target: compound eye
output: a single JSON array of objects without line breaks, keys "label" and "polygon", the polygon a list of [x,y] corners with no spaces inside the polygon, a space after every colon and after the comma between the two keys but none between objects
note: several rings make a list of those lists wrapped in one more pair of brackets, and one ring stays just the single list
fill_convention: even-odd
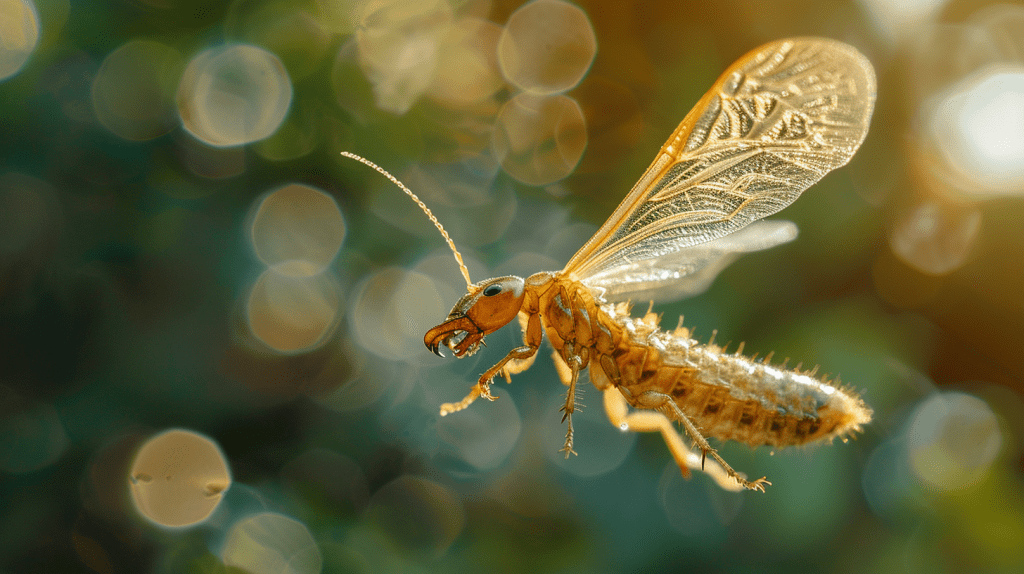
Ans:
[{"label": "compound eye", "polygon": [[502,288],[498,285],[491,285],[484,290],[483,293],[484,296],[489,297],[494,296],[502,292]]}]

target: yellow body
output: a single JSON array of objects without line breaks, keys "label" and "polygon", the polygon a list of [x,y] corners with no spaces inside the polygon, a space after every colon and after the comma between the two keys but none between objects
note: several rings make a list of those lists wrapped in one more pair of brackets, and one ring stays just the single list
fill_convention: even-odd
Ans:
[{"label": "yellow body", "polygon": [[[457,305],[449,320],[428,332],[424,342],[436,352],[439,345],[448,344],[460,357],[475,351],[476,342],[511,320],[493,324],[485,319],[508,316],[511,309],[517,309],[525,342],[484,373],[465,400],[441,406],[441,416],[462,410],[480,396],[493,400],[489,387],[494,377],[500,373],[507,379],[531,366],[545,333],[554,348],[557,371],[569,389],[563,411],[569,427],[562,451],[574,454],[571,416],[576,408],[575,388],[580,372],[589,368],[591,382],[605,393],[605,407],[611,421],[625,430],[661,432],[684,474],[693,466],[688,450],[672,425],[672,420],[683,424],[704,456],[710,454],[721,466],[723,472],[741,486],[763,490],[764,478],[751,482],[738,475],[710,446],[704,437],[743,442],[752,446],[767,445],[782,447],[835,438],[860,429],[871,417],[871,411],[855,394],[797,370],[787,370],[751,360],[739,353],[729,354],[712,343],[700,344],[682,327],[671,333],[660,330],[652,313],[639,320],[628,315],[628,305],[609,305],[582,282],[560,273],[541,272],[525,279],[505,277],[479,283],[467,299],[465,312]],[[520,287],[518,292],[510,289],[497,291],[496,285]],[[498,292],[492,297],[481,296],[489,288]],[[630,414],[626,404],[642,411]],[[478,331],[466,331],[468,325],[479,327]]]},{"label": "yellow body", "polygon": [[[425,335],[425,345],[438,355],[443,345],[462,358],[476,352],[487,335],[519,317],[525,341],[485,372],[463,401],[442,405],[441,416],[462,410],[479,397],[493,399],[488,387],[499,372],[505,379],[531,366],[545,333],[554,348],[557,371],[568,389],[563,411],[568,425],[563,451],[574,454],[572,416],[576,408],[575,391],[580,372],[588,368],[591,380],[601,391],[610,421],[624,430],[661,432],[683,473],[705,466],[705,455],[711,455],[708,471],[725,487],[764,490],[765,478],[747,482],[710,447],[705,436],[757,445],[788,446],[829,439],[855,431],[871,419],[871,412],[855,394],[805,372],[778,367],[693,340],[685,328],[662,332],[652,314],[639,319],[629,317],[628,304],[607,302],[641,297],[676,298],[702,291],[736,254],[763,249],[795,238],[795,225],[760,221],[784,208],[829,171],[847,163],[866,136],[876,93],[875,72],[865,57],[850,46],[822,38],[795,38],[769,43],[745,55],[729,67],[678,126],[642,177],[591,239],[570,260],[562,271],[537,273],[527,278],[501,277],[473,284],[451,239],[423,203],[385,171],[361,158],[403,188],[435,223],[457,258],[469,289],[444,321]],[[680,423],[702,454],[697,458],[684,444],[673,423]]]}]

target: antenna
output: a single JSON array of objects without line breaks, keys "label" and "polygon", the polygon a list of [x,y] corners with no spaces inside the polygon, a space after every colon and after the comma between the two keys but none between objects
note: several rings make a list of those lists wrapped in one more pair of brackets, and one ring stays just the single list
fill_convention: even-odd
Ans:
[{"label": "antenna", "polygon": [[383,175],[402,190],[415,201],[441,233],[456,258],[462,274],[467,282],[467,286],[470,291],[474,291],[474,287],[470,279],[468,271],[464,263],[461,255],[456,248],[453,241],[440,223],[425,204],[406,186],[393,175],[373,162],[360,156],[350,152],[342,151],[341,155],[355,160],[368,166]]}]

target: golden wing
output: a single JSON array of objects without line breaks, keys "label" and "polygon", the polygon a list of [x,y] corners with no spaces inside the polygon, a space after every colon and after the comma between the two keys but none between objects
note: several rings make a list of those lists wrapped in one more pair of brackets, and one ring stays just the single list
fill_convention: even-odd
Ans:
[{"label": "golden wing", "polygon": [[[636,282],[639,289],[654,289],[671,275],[673,270],[688,266],[686,249],[722,237],[786,207],[828,172],[848,162],[865,137],[874,105],[876,86],[874,72],[868,60],[853,47],[829,39],[799,38],[776,41],[756,49],[734,63],[682,121],[643,176],[594,236],[572,257],[564,270],[589,283]],[[714,262],[695,253],[697,259],[686,274]]]},{"label": "golden wing", "polygon": [[608,301],[619,301],[623,300],[668,302],[700,294],[707,290],[717,275],[740,256],[746,253],[767,249],[795,239],[797,235],[797,226],[790,221],[756,221],[732,234],[655,258],[616,266],[598,271],[588,276],[583,280],[588,286],[600,288]]}]

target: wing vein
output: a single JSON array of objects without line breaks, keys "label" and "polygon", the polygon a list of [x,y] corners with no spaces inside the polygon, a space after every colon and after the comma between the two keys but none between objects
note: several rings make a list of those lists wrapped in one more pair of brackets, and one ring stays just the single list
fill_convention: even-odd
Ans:
[{"label": "wing vein", "polygon": [[[629,286],[610,286],[612,280],[643,285],[643,290],[700,275],[733,254],[764,243],[748,233],[742,236],[748,245],[718,240],[788,206],[806,189],[830,171],[847,163],[867,134],[876,90],[874,71],[866,58],[849,45],[821,38],[800,38],[777,41],[753,50],[728,68],[671,135],[653,164],[597,233],[571,260],[563,271],[610,292],[628,292]],[[714,249],[699,247],[714,242]]]}]

